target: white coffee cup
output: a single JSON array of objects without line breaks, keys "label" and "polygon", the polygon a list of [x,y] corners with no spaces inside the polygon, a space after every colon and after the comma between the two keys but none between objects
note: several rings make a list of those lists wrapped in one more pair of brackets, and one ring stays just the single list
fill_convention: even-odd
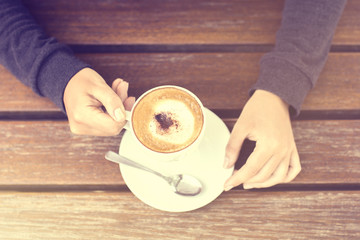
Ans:
[{"label": "white coffee cup", "polygon": [[[142,151],[150,157],[164,161],[178,160],[197,149],[204,135],[206,119],[205,118],[204,108],[201,102],[195,94],[184,88],[172,85],[165,85],[150,89],[140,96],[136,101],[131,111],[126,113],[126,118],[127,122],[125,128],[132,136],[135,140],[136,144],[135,149]],[[180,139],[184,138],[186,143],[182,143],[177,145],[170,141],[168,149],[166,139],[177,140],[176,136]],[[164,142],[164,149],[158,149],[150,145],[154,144],[156,146],[158,142]],[[160,125],[164,111],[165,112],[165,123]],[[134,119],[134,117],[144,116],[145,121]],[[171,125],[167,128],[166,122],[169,117]],[[171,95],[166,97],[160,94],[164,92]],[[180,147],[169,150],[172,145]],[[161,114],[156,112],[160,109],[164,110]],[[191,136],[190,140],[187,142],[188,139],[183,136]],[[148,138],[147,134],[152,140],[143,140]],[[140,132],[140,127],[146,129]],[[147,103],[147,101],[152,101],[153,104]],[[165,111],[168,107],[169,111]],[[160,119],[156,118],[160,115]],[[151,110],[147,109],[151,107]]]}]

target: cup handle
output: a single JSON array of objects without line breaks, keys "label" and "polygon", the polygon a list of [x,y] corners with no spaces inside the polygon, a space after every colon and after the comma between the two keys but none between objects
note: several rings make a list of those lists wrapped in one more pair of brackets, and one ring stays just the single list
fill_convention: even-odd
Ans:
[{"label": "cup handle", "polygon": [[125,120],[126,118],[126,125],[125,123],[124,127],[126,130],[131,130],[130,126],[131,116],[131,112],[129,111],[125,111],[126,115]]}]

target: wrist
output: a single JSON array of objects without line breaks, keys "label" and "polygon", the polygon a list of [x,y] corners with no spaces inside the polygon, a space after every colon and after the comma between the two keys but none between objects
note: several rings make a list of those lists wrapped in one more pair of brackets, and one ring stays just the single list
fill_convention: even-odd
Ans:
[{"label": "wrist", "polygon": [[271,92],[264,90],[258,89],[253,93],[252,98],[256,98],[256,99],[261,101],[267,104],[268,105],[274,106],[278,106],[284,109],[285,110],[289,111],[289,104],[277,95]]}]

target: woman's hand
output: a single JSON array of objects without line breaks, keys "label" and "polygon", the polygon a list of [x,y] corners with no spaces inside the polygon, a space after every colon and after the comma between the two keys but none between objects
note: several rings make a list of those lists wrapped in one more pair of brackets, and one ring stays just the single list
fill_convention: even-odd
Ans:
[{"label": "woman's hand", "polygon": [[71,131],[76,134],[87,135],[105,136],[118,135],[125,124],[125,109],[130,111],[135,101],[135,97],[128,97],[128,83],[120,79],[116,79],[113,83],[111,89],[107,84],[103,78],[96,72],[89,68],[84,68],[72,77],[65,89],[63,99],[69,121]]},{"label": "woman's hand", "polygon": [[298,174],[301,170],[300,161],[293,134],[289,114],[289,106],[280,98],[276,95],[263,90],[256,90],[245,106],[241,114],[234,127],[227,145],[224,167],[227,168],[233,167],[238,157],[241,147],[245,139],[248,139],[256,142],[256,147],[243,166],[230,177],[226,182],[224,186],[225,192],[236,186],[243,184],[244,189],[259,188],[269,187],[281,183],[291,182]]}]

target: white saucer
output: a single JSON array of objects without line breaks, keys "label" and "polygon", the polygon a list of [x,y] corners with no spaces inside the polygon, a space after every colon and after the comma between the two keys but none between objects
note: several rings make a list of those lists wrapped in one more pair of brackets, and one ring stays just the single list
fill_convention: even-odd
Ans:
[{"label": "white saucer", "polygon": [[161,172],[165,175],[169,175],[177,173],[184,173],[192,175],[198,178],[203,183],[203,190],[199,195],[191,197],[179,195],[173,192],[165,181],[157,176],[152,174],[135,168],[120,164],[121,173],[126,184],[135,196],[148,205],[160,210],[171,212],[182,212],[194,210],[204,206],[216,199],[223,191],[223,186],[226,180],[231,176],[233,169],[223,169],[223,164],[225,153],[225,148],[230,135],[229,131],[221,119],[208,109],[204,109],[207,119],[205,134],[198,150],[189,154],[183,159],[168,162],[160,161],[156,161],[152,156],[140,151],[132,134],[126,131],[120,145],[119,153],[124,156],[134,160]]}]

